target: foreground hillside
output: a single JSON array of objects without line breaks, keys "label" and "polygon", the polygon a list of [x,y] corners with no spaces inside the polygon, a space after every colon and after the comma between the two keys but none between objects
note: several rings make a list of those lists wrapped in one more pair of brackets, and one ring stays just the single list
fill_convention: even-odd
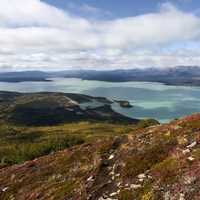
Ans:
[{"label": "foreground hillside", "polygon": [[[185,118],[162,125],[156,125],[145,128],[142,127],[148,124],[142,123],[135,125],[121,125],[105,123],[83,122],[80,124],[70,124],[55,126],[47,131],[48,127],[43,127],[33,128],[30,136],[42,132],[45,137],[45,132],[50,135],[56,133],[61,136],[66,136],[70,133],[83,138],[80,142],[69,145],[65,150],[57,151],[53,151],[48,155],[36,158],[32,161],[28,161],[22,164],[4,167],[0,170],[0,199],[33,200],[38,199],[55,200],[83,200],[87,199],[96,200],[113,200],[117,199],[122,200],[130,200],[134,199],[143,200],[198,200],[200,196],[200,114],[196,114]],[[24,135],[32,129],[27,127],[24,130]]]}]

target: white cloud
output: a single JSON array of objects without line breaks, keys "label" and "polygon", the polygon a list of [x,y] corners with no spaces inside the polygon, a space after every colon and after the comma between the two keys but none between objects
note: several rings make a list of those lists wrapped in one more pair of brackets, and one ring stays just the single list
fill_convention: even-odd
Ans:
[{"label": "white cloud", "polygon": [[114,47],[128,47],[126,46],[135,47],[144,47],[148,45],[154,45],[167,44],[173,42],[189,40],[194,39],[200,36],[200,19],[195,16],[191,14],[184,13],[178,10],[170,4],[165,4],[158,13],[152,13],[144,15],[122,19],[119,19],[114,21],[108,22],[104,28],[107,30],[105,34],[106,34],[106,43]]},{"label": "white cloud", "polygon": [[71,28],[75,28],[80,29],[89,27],[88,26],[88,21],[74,16],[70,16],[67,12],[65,12],[62,10],[47,4],[39,0],[7,0],[1,2],[0,11],[0,25],[2,26],[19,27],[28,26],[28,27],[32,26],[53,27],[70,29]]},{"label": "white cloud", "polygon": [[[200,43],[200,18],[194,14],[182,12],[170,4],[163,4],[158,12],[125,18],[106,21],[92,21],[76,16],[72,15],[68,12],[57,8],[38,0],[9,0],[1,2],[0,10],[0,69],[5,70],[6,66],[11,66],[7,69],[22,69],[26,68],[31,69],[36,68],[49,70],[57,67],[62,68],[72,67],[89,68],[123,68],[160,66],[160,67],[180,65],[200,65],[200,49],[195,49],[195,53],[191,48],[189,44],[193,42]],[[164,51],[171,46],[182,44],[188,44],[184,47],[176,47],[179,51],[168,50],[170,52]]]}]

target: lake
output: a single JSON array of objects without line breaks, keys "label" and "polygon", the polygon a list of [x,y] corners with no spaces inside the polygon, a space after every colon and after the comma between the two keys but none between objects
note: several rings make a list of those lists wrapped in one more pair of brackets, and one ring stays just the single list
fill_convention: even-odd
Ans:
[{"label": "lake", "polygon": [[0,82],[0,90],[5,91],[30,92],[40,92],[42,91],[57,92],[80,93],[89,95],[106,97],[112,100],[128,100],[133,106],[133,108],[122,108],[116,103],[113,104],[113,109],[116,111],[133,118],[153,118],[158,120],[161,122],[167,122],[173,119],[177,118],[197,112],[200,112],[200,87],[178,86],[168,86],[160,83],[142,82],[123,82],[123,83],[86,80],[76,79],[56,78],[49,82],[30,82],[10,83]]}]

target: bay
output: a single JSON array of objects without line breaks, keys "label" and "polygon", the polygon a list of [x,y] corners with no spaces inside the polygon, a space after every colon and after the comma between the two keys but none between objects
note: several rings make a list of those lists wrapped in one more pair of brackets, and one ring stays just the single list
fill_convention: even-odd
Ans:
[{"label": "bay", "polygon": [[142,119],[147,118],[153,118],[158,120],[161,122],[167,122],[176,118],[179,118],[196,112],[200,112],[200,87],[184,86],[170,86],[159,83],[145,82],[105,82],[101,81],[85,80],[70,78],[55,78],[48,82],[26,82],[12,83],[0,82],[0,90],[3,91],[28,92],[41,92],[45,91],[52,92],[80,93],[95,96],[100,96],[109,98],[111,100],[127,100],[134,106],[131,108],[123,108],[118,105],[120,104],[114,103],[112,106],[114,110],[132,118],[138,118]]}]

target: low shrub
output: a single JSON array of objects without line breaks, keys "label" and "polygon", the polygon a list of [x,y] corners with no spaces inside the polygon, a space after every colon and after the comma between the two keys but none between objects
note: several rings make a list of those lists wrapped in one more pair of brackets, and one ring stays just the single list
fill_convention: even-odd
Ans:
[{"label": "low shrub", "polygon": [[155,125],[158,125],[159,123],[157,120],[153,119],[143,119],[145,120],[141,120],[138,124],[139,129],[140,128],[144,128]]}]

